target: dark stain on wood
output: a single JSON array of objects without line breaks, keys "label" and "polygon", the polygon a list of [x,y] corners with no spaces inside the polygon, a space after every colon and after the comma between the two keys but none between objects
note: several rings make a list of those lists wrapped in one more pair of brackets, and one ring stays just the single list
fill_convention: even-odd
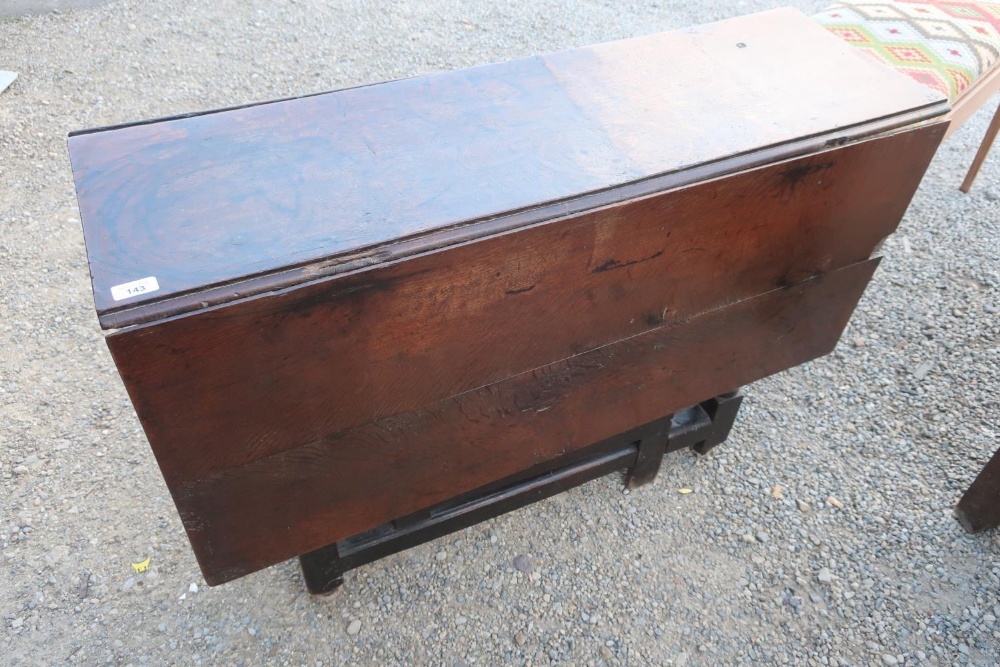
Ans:
[{"label": "dark stain on wood", "polygon": [[663,250],[661,249],[649,256],[641,259],[620,261],[612,258],[608,260],[593,270],[594,273],[598,273],[626,267],[648,261],[654,259],[663,255]]},{"label": "dark stain on wood", "polygon": [[809,176],[829,170],[834,166],[834,162],[830,161],[825,163],[808,165],[798,165],[790,167],[782,173],[782,177],[785,184],[789,189],[793,190],[801,184]]}]

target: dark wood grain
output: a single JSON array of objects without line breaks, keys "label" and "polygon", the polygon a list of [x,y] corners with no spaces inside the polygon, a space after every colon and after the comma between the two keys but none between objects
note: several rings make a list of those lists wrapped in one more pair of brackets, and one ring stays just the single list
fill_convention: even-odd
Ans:
[{"label": "dark wood grain", "polygon": [[[163,303],[185,294],[180,311],[201,308],[200,292],[217,285],[213,301],[227,301],[274,287],[273,282],[259,277],[319,262],[327,273],[400,256],[398,245],[408,242],[406,252],[423,252],[448,238],[423,238],[443,228],[481,225],[484,234],[495,218],[529,210],[523,225],[560,215],[560,204],[590,193],[610,193],[625,184],[712,164],[715,176],[742,168],[738,157],[788,143],[805,152],[804,138],[822,135],[825,141],[851,141],[874,127],[897,126],[944,113],[944,100],[921,85],[867,60],[795,10],[777,10],[710,25],[506,63],[284,101],[76,135],[69,142],[90,262],[96,303],[104,326],[126,326],[151,317],[136,305]],[[158,278],[160,290],[119,302],[111,300],[110,287],[150,276]]]},{"label": "dark wood grain", "polygon": [[464,245],[161,322],[124,330],[108,337],[108,343],[168,484],[192,480],[473,389],[763,292],[866,259],[897,224],[942,134],[939,126],[865,142]]},{"label": "dark wood grain", "polygon": [[717,394],[825,354],[833,348],[879,260],[870,260],[687,319],[412,411],[397,414],[289,451],[171,489],[207,581],[214,585],[314,549],[595,442]]}]

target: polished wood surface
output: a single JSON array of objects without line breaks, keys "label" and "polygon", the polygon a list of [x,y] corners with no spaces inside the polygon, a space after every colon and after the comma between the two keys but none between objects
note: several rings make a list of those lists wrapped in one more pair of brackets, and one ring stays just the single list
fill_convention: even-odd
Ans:
[{"label": "polished wood surface", "polygon": [[937,144],[942,126],[861,143],[571,217],[303,286],[111,334],[107,341],[169,484],[200,478],[436,401],[783,286],[865,259],[896,226]]},{"label": "polished wood surface", "polygon": [[[669,175],[654,191],[747,168],[749,157],[768,147],[783,147],[784,158],[944,113],[946,103],[932,91],[872,62],[798,12],[784,8],[699,27],[505,63],[249,107],[78,134],[69,141],[99,315],[104,327],[120,327],[235,299],[497,232],[500,218],[517,227],[562,215],[583,196],[588,209],[615,201],[620,186]],[[160,287],[114,302],[111,287],[154,276]],[[440,231],[461,228],[461,236]]]},{"label": "polished wood surface", "polygon": [[827,352],[836,341],[874,266],[866,260],[898,223],[945,129],[939,124],[890,135],[448,248],[114,333],[107,341],[189,532],[207,580],[214,584],[349,536],[561,454]]}]

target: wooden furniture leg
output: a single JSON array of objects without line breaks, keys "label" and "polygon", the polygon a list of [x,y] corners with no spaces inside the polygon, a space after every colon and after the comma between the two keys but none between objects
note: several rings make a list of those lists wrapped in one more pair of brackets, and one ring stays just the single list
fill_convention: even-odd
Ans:
[{"label": "wooden furniture leg", "polygon": [[975,533],[994,528],[1000,526],[1000,450],[998,450],[982,470],[960,500],[955,509],[955,516],[967,531]]},{"label": "wooden furniture leg", "polygon": [[997,110],[987,130],[982,143],[968,172],[960,188],[961,192],[968,193],[997,135],[1000,130],[1000,105]]},{"label": "wooden furniture leg", "polygon": [[637,444],[638,451],[634,465],[628,472],[626,484],[627,488],[632,489],[651,483],[655,479],[666,451],[669,431],[671,426],[672,415],[650,425],[648,431],[642,435]]},{"label": "wooden furniture leg", "polygon": [[299,557],[300,564],[307,589],[310,594],[323,596],[330,595],[344,583],[344,572],[341,562],[337,542],[303,555]]}]

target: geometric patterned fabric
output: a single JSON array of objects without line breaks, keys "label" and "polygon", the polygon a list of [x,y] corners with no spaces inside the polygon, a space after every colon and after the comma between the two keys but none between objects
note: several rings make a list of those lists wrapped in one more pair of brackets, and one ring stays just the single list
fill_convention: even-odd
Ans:
[{"label": "geometric patterned fabric", "polygon": [[941,92],[952,101],[975,80],[1000,61],[1000,2],[974,2],[919,0],[843,0],[813,17],[818,23],[874,58],[913,78],[917,82]]}]

